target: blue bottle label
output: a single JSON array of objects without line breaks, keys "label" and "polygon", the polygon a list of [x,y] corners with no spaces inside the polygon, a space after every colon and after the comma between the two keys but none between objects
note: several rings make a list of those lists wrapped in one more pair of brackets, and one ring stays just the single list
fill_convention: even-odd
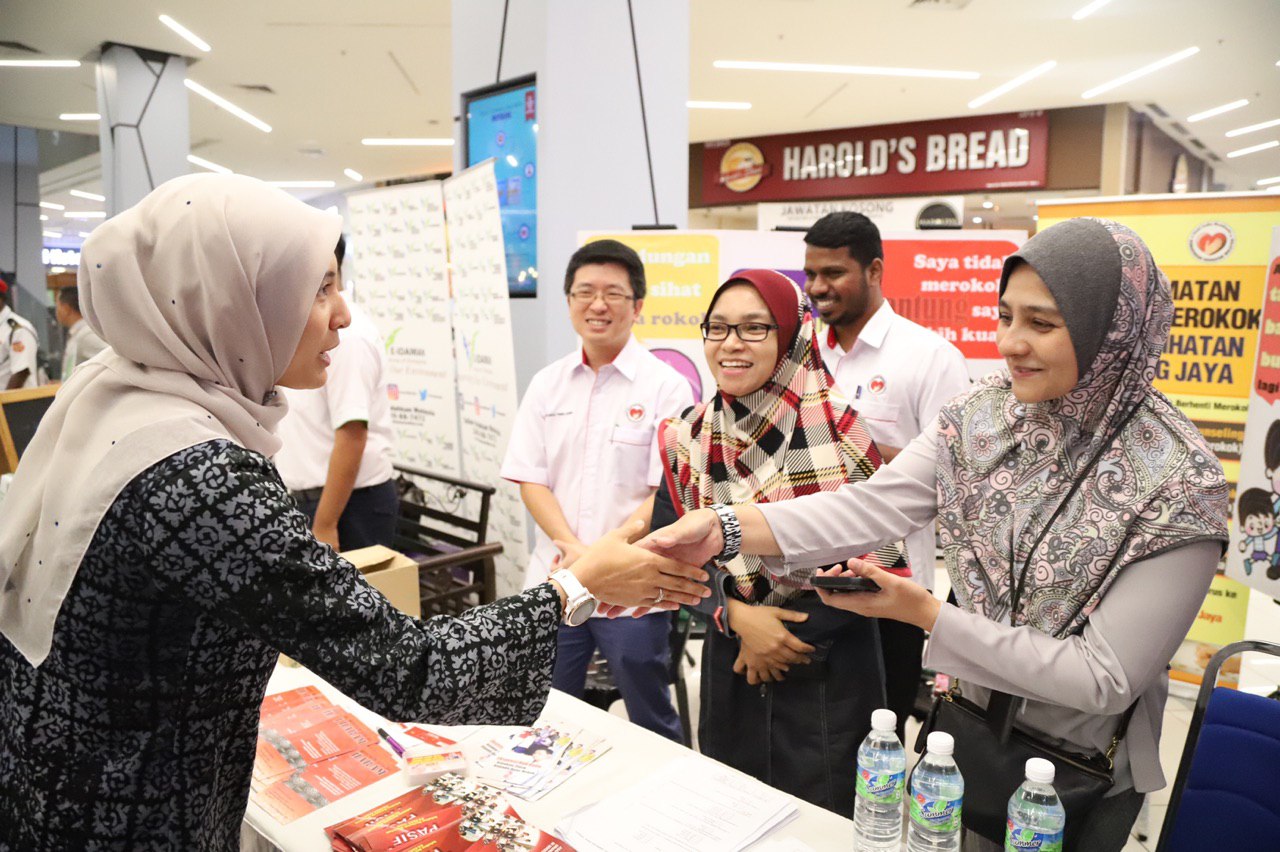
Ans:
[{"label": "blue bottle label", "polygon": [[877,773],[858,767],[856,779],[856,795],[868,802],[893,805],[901,803],[905,782],[905,772],[889,773]]},{"label": "blue bottle label", "polygon": [[909,807],[911,821],[932,831],[940,832],[958,830],[961,825],[962,804],[963,796],[955,799],[929,797],[916,792],[911,798]]},{"label": "blue bottle label", "polygon": [[1016,825],[1012,820],[1008,820],[1004,849],[1009,852],[1062,852],[1063,846],[1063,831],[1049,833],[1039,832],[1031,828]]}]

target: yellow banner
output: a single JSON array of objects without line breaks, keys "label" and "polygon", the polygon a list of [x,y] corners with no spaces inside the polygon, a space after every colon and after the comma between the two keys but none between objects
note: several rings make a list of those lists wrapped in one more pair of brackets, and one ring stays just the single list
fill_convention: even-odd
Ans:
[{"label": "yellow banner", "polygon": [[645,266],[647,292],[642,312],[633,328],[634,336],[643,343],[671,339],[701,340],[700,324],[707,303],[720,282],[719,240],[715,235],[627,232],[626,233],[593,235],[589,241],[601,239],[616,239],[636,250]]},{"label": "yellow banner", "polygon": [[[1214,578],[1204,603],[1190,631],[1171,662],[1171,679],[1199,684],[1210,658],[1223,646],[1242,639],[1248,604],[1249,587],[1221,575]],[[1219,679],[1219,684],[1238,685],[1240,657],[1236,656],[1226,664]]]}]

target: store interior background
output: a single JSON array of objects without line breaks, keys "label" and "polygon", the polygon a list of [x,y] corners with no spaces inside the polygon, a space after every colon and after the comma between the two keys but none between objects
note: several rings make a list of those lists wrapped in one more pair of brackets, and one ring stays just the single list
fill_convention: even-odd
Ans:
[{"label": "store interior background", "polygon": [[[754,204],[701,208],[696,189],[697,143],[733,138],[1028,110],[1049,110],[1054,133],[1077,133],[1087,143],[1053,153],[1046,190],[966,193],[962,227],[1035,230],[1035,199],[1168,192],[1179,155],[1185,157],[1187,191],[1280,191],[1280,155],[1280,146],[1236,157],[1234,151],[1280,139],[1280,125],[1232,137],[1228,131],[1280,119],[1280,3],[1275,0],[1114,0],[1080,21],[1072,18],[1089,0],[660,0],[688,13],[688,27],[646,28],[646,61],[671,64],[684,102],[731,102],[747,108],[701,108],[674,101],[648,105],[652,114],[685,112],[688,125],[661,130],[656,161],[687,167],[690,204],[663,219],[693,228],[756,228]],[[369,0],[360,4],[330,0],[111,0],[6,0],[0,7],[0,59],[69,58],[83,61],[79,69],[0,69],[0,126],[37,129],[40,201],[65,209],[41,209],[44,247],[76,249],[97,223],[105,205],[84,196],[103,194],[97,121],[60,119],[60,115],[97,112],[93,58],[107,41],[189,56],[188,76],[272,125],[266,134],[200,98],[190,97],[190,153],[206,162],[266,180],[321,182],[321,186],[290,191],[319,206],[345,210],[345,195],[391,182],[450,174],[459,162],[459,90],[473,86],[455,79],[471,60],[491,69],[507,10],[508,77],[553,61],[570,70],[581,46],[580,75],[601,74],[591,25],[574,28],[577,15],[588,21],[603,0]],[[573,178],[605,203],[647,167],[633,139],[620,139],[602,100],[600,120],[581,106],[573,115],[574,131],[608,163]],[[938,79],[716,68],[724,59],[977,71],[978,79]],[[544,352],[564,350],[556,254],[543,252],[546,283],[535,305],[513,306],[515,324],[549,325]],[[1096,97],[1081,96],[1091,87],[1192,46],[1196,55]],[[1280,606],[1255,593],[1249,613],[1249,637],[1280,639]],[[968,106],[973,99],[1051,59],[1056,68],[978,108]],[[552,25],[569,28],[556,34],[559,55],[531,60],[520,55]],[[158,14],[170,14],[211,44],[201,52],[159,23]],[[362,145],[369,137],[411,137],[437,140],[419,148]],[[1280,671],[1246,662],[1246,678],[1276,684]],[[1249,104],[1193,123],[1190,116],[1241,99]],[[618,227],[621,223],[582,220],[579,229]],[[552,141],[568,122],[541,131]],[[617,93],[618,100],[636,98],[631,86]]]}]

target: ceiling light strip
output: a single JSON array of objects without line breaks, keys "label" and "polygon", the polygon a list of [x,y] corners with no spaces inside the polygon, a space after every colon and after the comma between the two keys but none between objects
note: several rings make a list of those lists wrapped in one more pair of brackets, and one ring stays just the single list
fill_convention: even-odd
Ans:
[{"label": "ceiling light strip", "polygon": [[1187,122],[1192,123],[1223,114],[1248,105],[1249,101],[1246,99],[1239,99],[1229,103],[1203,111],[1188,117]]},{"label": "ceiling light strip", "polygon": [[201,38],[166,14],[161,14],[159,17],[160,22],[184,39],[199,49],[205,52],[211,52],[211,46]]},{"label": "ceiling light strip", "polygon": [[1263,186],[1267,185],[1276,184],[1280,184],[1280,176],[1276,176],[1258,180],[1257,185]]},{"label": "ceiling light strip", "polygon": [[100,202],[105,202],[105,196],[76,189],[71,189],[68,194],[82,199]]},{"label": "ceiling light strip", "polygon": [[1171,55],[1082,93],[1082,99],[1088,99],[1155,72],[1196,54],[1200,51],[1200,47],[1190,47]]},{"label": "ceiling light strip", "polygon": [[1227,158],[1235,158],[1277,147],[1280,147],[1280,140],[1273,140],[1268,142],[1241,149],[1227,153]]},{"label": "ceiling light strip", "polygon": [[759,61],[717,60],[712,64],[715,68],[733,70],[755,70],[875,76],[906,77],[973,80],[980,77],[979,72],[948,70],[870,66],[835,65],[825,64]]},{"label": "ceiling light strip", "polygon": [[188,89],[205,98],[209,101],[262,131],[266,133],[272,132],[271,126],[245,110],[218,95],[201,85],[188,78],[183,81]]},{"label": "ceiling light strip", "polygon": [[198,156],[189,153],[186,158],[189,163],[213,172],[221,174],[233,174],[233,170]]},{"label": "ceiling light strip", "polygon": [[0,59],[0,67],[39,68],[73,68],[80,67],[81,62],[74,60],[28,60]]},{"label": "ceiling light strip", "polygon": [[1073,21],[1079,21],[1084,19],[1105,6],[1109,4],[1112,0],[1094,0],[1076,11],[1072,16]]},{"label": "ceiling light strip", "polygon": [[1267,121],[1244,127],[1239,128],[1226,132],[1227,137],[1232,138],[1249,133],[1273,127],[1280,126],[1280,119],[1276,119]]},{"label": "ceiling light strip", "polygon": [[1041,64],[969,102],[968,107],[972,109],[982,106],[1000,96],[1052,70],[1058,64],[1054,59]]},{"label": "ceiling light strip", "polygon": [[101,116],[97,113],[63,113],[59,115],[59,119],[65,121],[95,121],[100,120]]},{"label": "ceiling light strip", "polygon": [[347,167],[344,171],[344,175],[357,183],[365,181],[363,175],[355,170]]},{"label": "ceiling light strip", "polygon": [[309,188],[332,188],[336,186],[335,181],[329,180],[281,180],[279,181],[268,181],[269,185],[280,188],[292,188],[296,189]]}]

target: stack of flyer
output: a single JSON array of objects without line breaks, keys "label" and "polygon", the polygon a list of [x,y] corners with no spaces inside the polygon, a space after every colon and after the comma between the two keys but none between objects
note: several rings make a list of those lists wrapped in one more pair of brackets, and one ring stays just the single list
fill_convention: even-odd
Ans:
[{"label": "stack of flyer", "polygon": [[424,787],[418,788],[355,817],[327,827],[325,832],[335,852],[575,852],[566,843],[529,825],[493,790],[453,775],[446,775]]},{"label": "stack of flyer", "polygon": [[492,739],[483,745],[483,755],[474,762],[474,774],[484,782],[527,801],[536,801],[609,750],[610,746],[605,740],[579,727],[552,720],[540,720],[535,726]]},{"label": "stack of flyer", "polygon": [[580,852],[652,852],[737,852],[750,846],[799,815],[796,801],[790,796],[721,764],[692,756],[676,760],[636,784],[565,817],[556,830]]},{"label": "stack of flyer", "polygon": [[330,702],[319,690],[310,686],[267,696],[262,706],[251,792],[252,800],[280,824],[287,824],[351,793],[398,773],[400,768],[394,756],[380,744],[377,733],[346,711]]}]

